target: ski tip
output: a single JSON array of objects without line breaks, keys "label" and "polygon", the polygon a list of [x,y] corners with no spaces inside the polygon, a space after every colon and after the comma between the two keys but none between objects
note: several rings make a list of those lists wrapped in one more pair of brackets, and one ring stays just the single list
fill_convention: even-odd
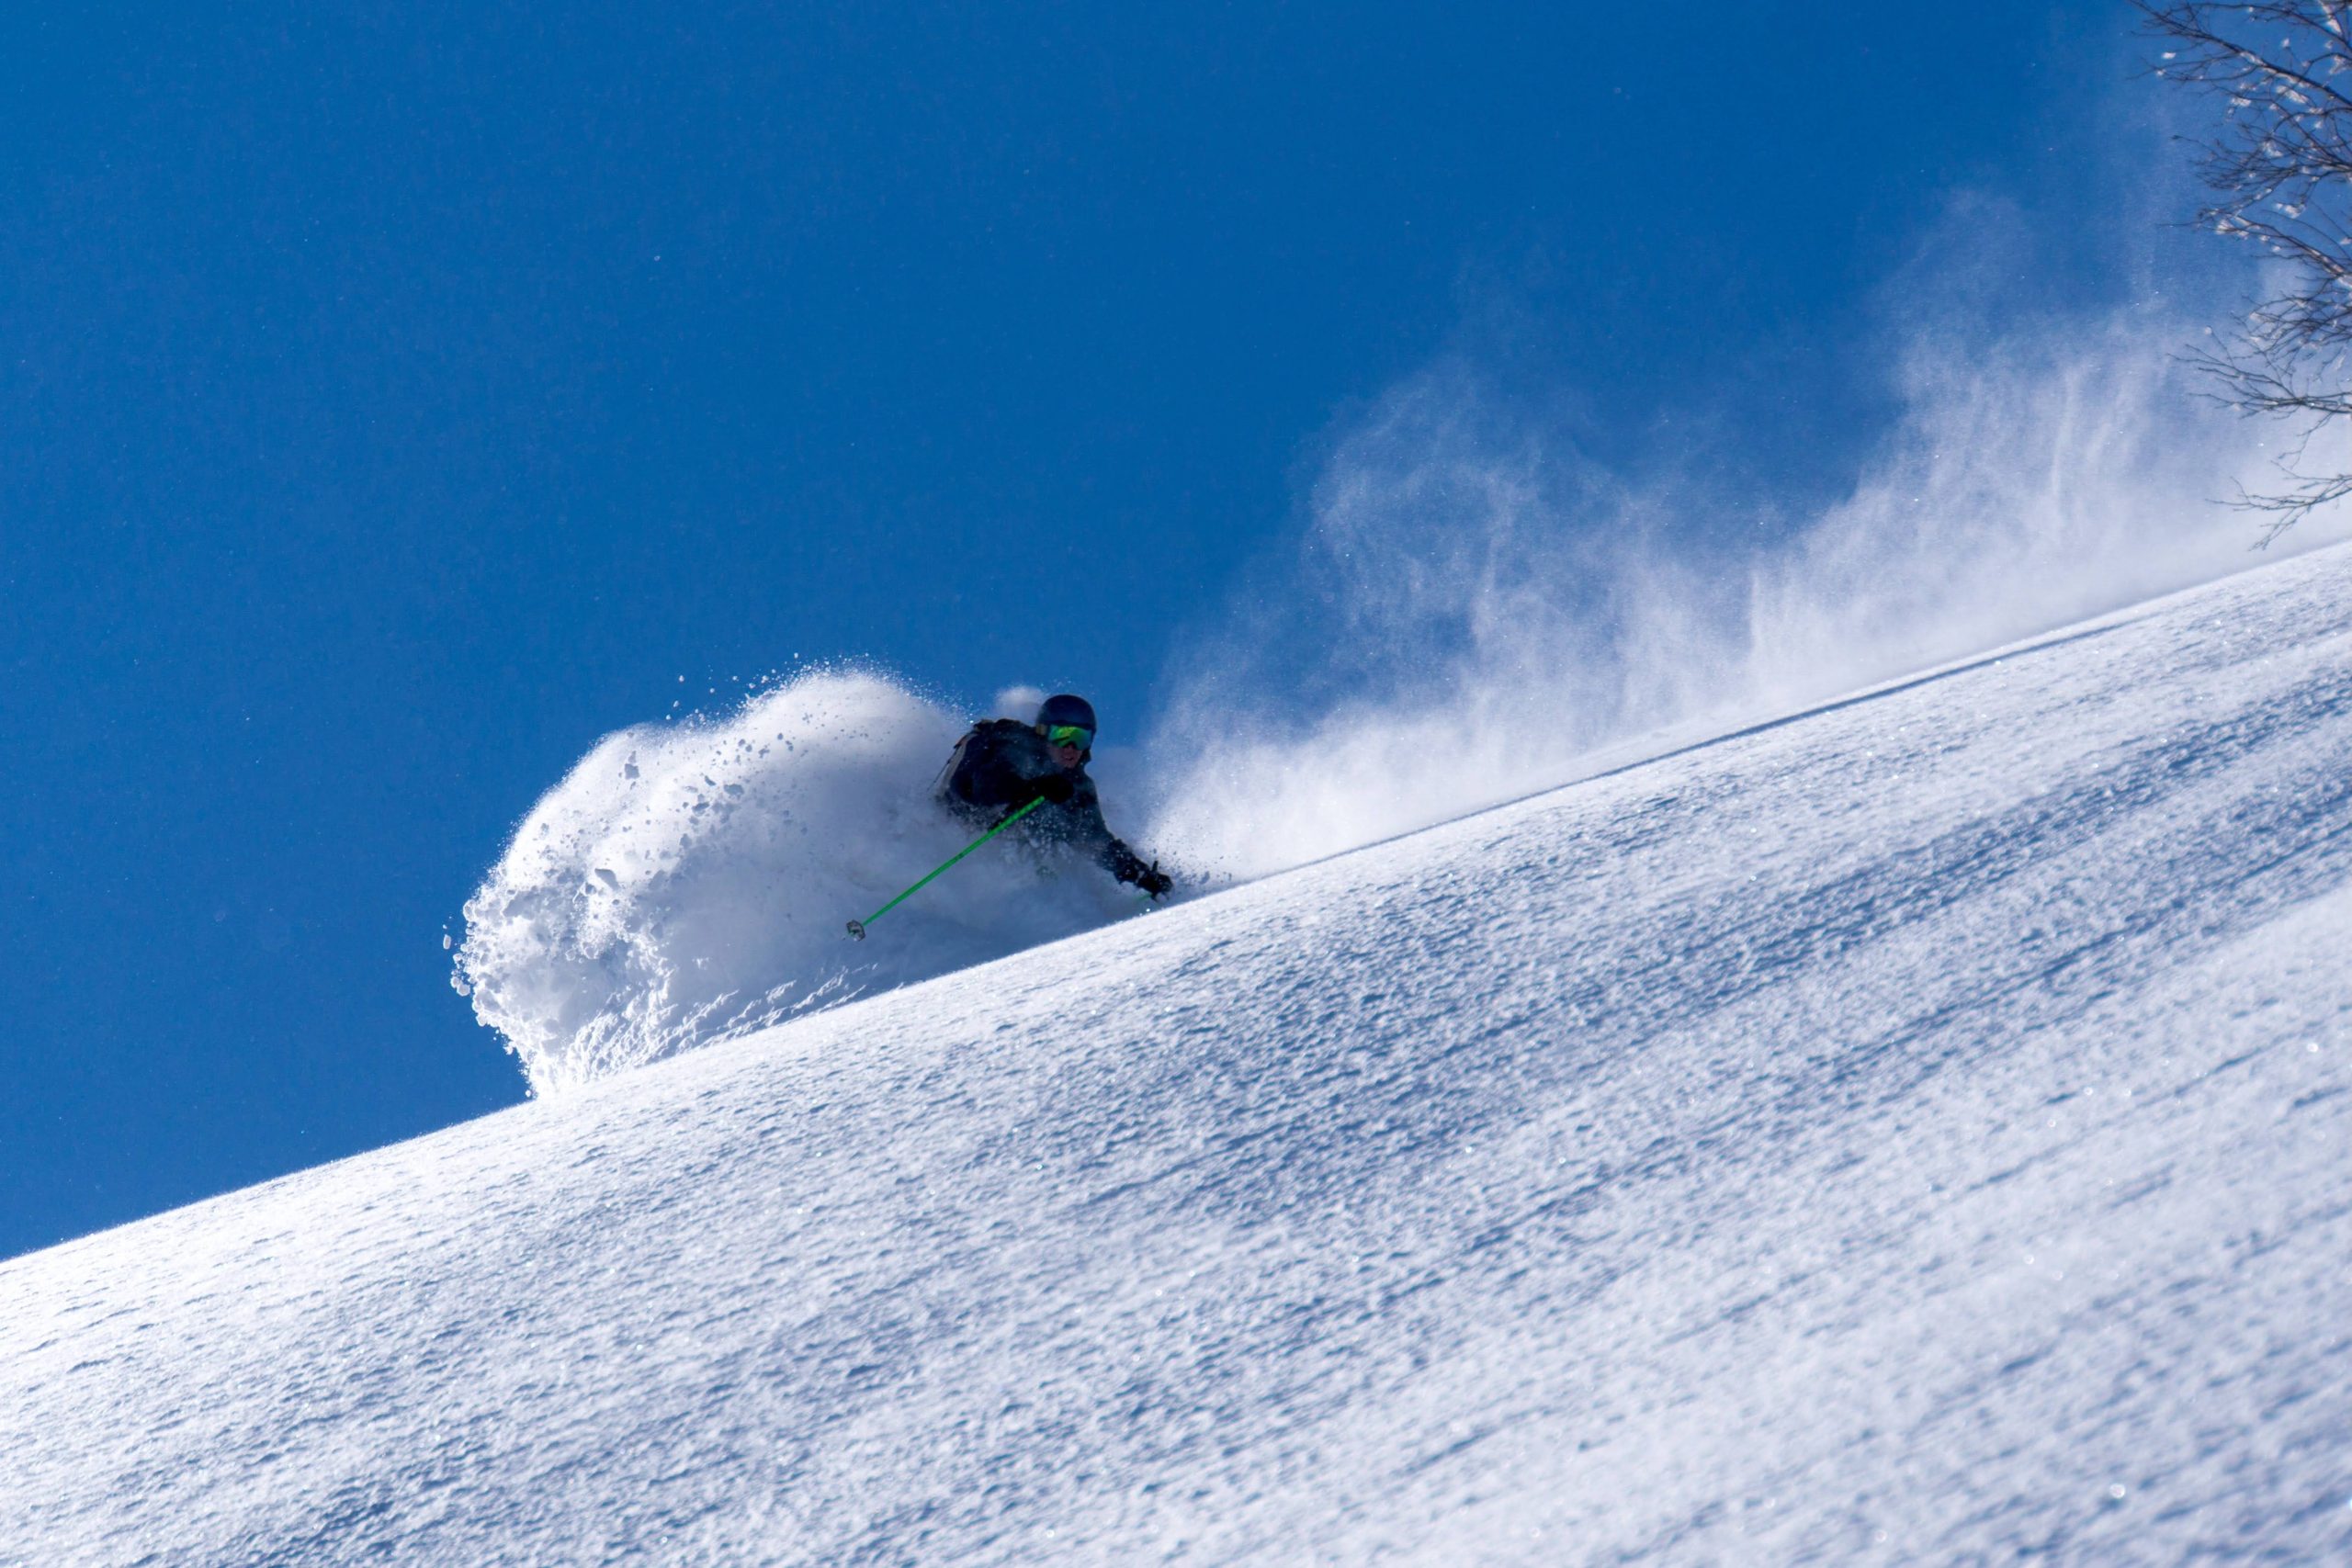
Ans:
[{"label": "ski tip", "polygon": [[865,925],[862,921],[853,919],[847,922],[847,933],[854,940],[864,940],[866,933]]}]

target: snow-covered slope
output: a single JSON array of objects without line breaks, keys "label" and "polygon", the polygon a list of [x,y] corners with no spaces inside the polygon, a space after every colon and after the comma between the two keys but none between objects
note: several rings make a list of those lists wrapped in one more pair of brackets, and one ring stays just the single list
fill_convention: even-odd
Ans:
[{"label": "snow-covered slope", "polygon": [[513,1562],[1711,1561],[2352,1559],[2352,554],[2335,549],[1290,874],[826,1013],[429,1137],[14,1261],[0,1269],[0,1559],[21,1562]]}]

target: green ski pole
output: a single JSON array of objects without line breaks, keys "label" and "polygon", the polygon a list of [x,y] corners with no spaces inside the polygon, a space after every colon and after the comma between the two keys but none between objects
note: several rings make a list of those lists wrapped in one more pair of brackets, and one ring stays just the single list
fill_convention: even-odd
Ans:
[{"label": "green ski pole", "polygon": [[955,864],[1044,803],[1044,797],[1038,795],[1011,813],[955,855],[899,894],[865,920],[852,919],[847,922],[848,932],[854,939],[864,940],[868,926],[949,869]]}]

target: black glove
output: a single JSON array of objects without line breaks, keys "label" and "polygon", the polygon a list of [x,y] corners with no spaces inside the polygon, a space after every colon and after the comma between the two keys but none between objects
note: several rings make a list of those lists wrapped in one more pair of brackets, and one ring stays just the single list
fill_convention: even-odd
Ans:
[{"label": "black glove", "polygon": [[1172,890],[1173,879],[1160,871],[1155,863],[1141,870],[1135,879],[1135,885],[1153,898],[1160,897]]},{"label": "black glove", "polygon": [[1068,803],[1072,797],[1075,789],[1072,781],[1067,774],[1057,773],[1029,781],[1029,797],[1058,805]]}]

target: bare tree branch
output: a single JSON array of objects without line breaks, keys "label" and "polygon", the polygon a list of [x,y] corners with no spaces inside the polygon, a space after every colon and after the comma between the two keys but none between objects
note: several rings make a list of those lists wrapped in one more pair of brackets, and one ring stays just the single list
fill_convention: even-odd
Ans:
[{"label": "bare tree branch", "polygon": [[2352,455],[2312,474],[2305,466],[2314,441],[2352,412],[2352,0],[2131,0],[2143,17],[2143,33],[2160,47],[2154,73],[2222,102],[2222,129],[2201,144],[2200,173],[2211,196],[2194,220],[2220,235],[2256,244],[2279,262],[2278,293],[2251,304],[2232,341],[2193,359],[2218,400],[2245,415],[2280,417],[2301,427],[2279,465],[2290,484],[2278,494],[2241,494],[2236,504],[2274,515],[2260,543],[2267,547],[2312,510],[2352,495]]}]

